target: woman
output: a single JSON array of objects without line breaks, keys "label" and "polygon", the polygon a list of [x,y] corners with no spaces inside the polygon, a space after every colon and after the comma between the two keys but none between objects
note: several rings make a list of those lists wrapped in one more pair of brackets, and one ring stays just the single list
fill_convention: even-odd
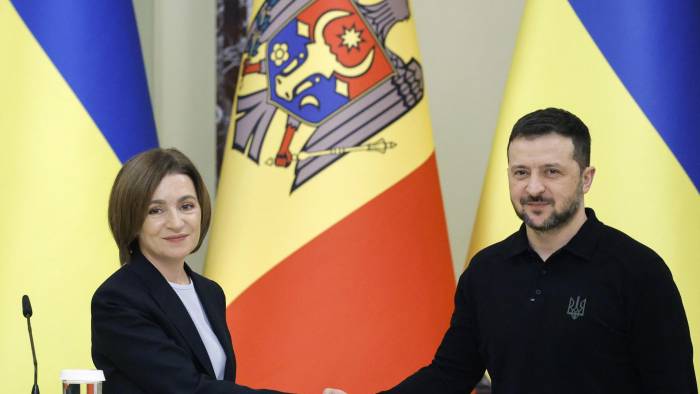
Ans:
[{"label": "woman", "polygon": [[110,227],[118,248],[122,266],[97,289],[92,300],[92,357],[97,368],[104,370],[106,377],[104,394],[157,393],[244,393],[257,391],[235,384],[236,365],[230,336],[226,325],[224,293],[218,284],[192,271],[185,262],[185,257],[199,248],[207,232],[211,214],[209,195],[200,175],[189,159],[176,149],[154,149],[138,155],[126,162],[116,177],[110,196],[108,214]]}]

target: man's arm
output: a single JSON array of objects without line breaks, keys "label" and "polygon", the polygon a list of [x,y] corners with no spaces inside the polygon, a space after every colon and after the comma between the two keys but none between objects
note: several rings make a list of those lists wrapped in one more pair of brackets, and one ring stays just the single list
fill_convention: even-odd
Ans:
[{"label": "man's arm", "polygon": [[455,306],[450,325],[441,343],[431,364],[421,369],[393,388],[384,393],[425,393],[429,392],[450,393],[466,393],[473,389],[482,377],[486,368],[478,350],[478,333],[475,316],[475,310],[469,285],[471,270],[467,269],[460,279],[455,296]]},{"label": "man's arm", "polygon": [[698,393],[693,363],[692,348],[688,324],[680,295],[669,270],[660,257],[656,256],[654,260],[645,264],[639,264],[644,268],[636,287],[637,302],[632,312],[631,327],[631,349],[645,393]]}]

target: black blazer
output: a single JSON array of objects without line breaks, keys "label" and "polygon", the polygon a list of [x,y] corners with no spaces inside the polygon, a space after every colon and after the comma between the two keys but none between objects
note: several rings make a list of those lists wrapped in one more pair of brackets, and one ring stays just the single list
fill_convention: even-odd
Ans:
[{"label": "black blazer", "polygon": [[95,366],[104,371],[106,379],[103,392],[107,394],[156,393],[172,394],[273,392],[255,390],[235,384],[236,366],[232,344],[225,318],[225,295],[218,284],[194,272],[185,264],[185,269],[190,277],[212,327],[226,354],[225,378],[221,381],[217,380],[205,347],[186,309],[175,292],[156,268],[141,253],[135,252],[130,263],[123,266],[107,279],[96,291],[92,299],[92,356]]}]

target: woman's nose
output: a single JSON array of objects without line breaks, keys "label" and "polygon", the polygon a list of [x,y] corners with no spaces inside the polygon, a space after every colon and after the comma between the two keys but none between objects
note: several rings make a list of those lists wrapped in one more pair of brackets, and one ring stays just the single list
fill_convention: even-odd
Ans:
[{"label": "woman's nose", "polygon": [[171,228],[181,228],[184,222],[181,216],[181,213],[176,209],[171,209],[173,210],[169,210],[167,221],[168,226]]}]

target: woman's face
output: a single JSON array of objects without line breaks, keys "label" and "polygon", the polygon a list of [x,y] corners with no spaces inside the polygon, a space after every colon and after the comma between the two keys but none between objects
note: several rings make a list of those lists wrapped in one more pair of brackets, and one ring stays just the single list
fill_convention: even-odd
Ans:
[{"label": "woman's face", "polygon": [[200,236],[201,212],[195,189],[192,180],[185,174],[168,174],[162,180],[156,189],[149,204],[146,217],[138,236],[139,245],[143,255],[155,264],[182,264],[186,256],[190,254],[197,244]]}]

